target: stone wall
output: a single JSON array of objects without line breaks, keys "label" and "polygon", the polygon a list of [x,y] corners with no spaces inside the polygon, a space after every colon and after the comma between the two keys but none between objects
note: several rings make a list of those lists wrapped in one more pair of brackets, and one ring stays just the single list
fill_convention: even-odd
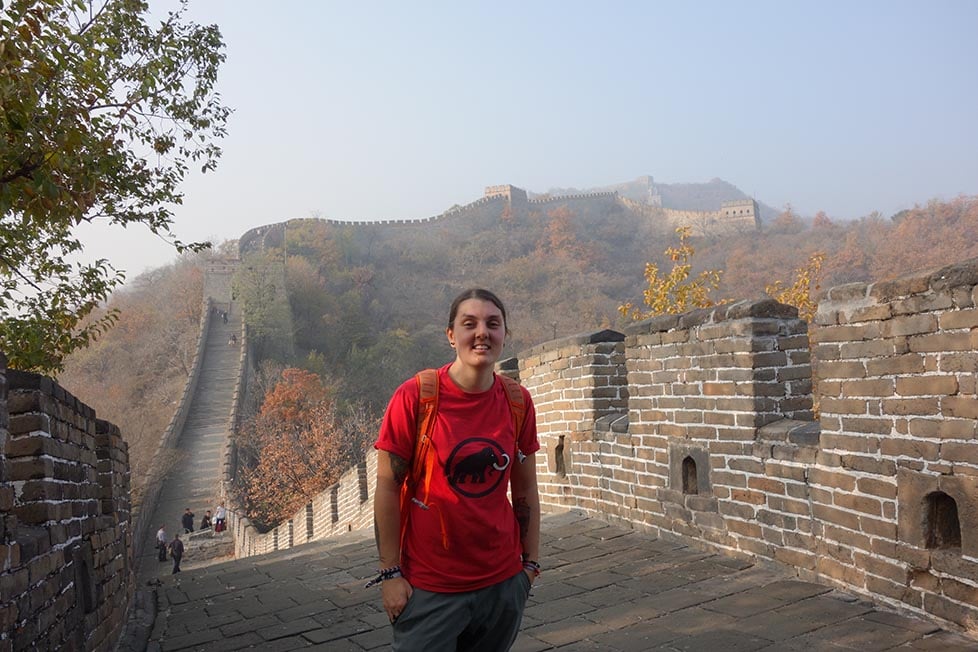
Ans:
[{"label": "stone wall", "polygon": [[[834,287],[823,300],[812,333],[793,308],[768,300],[737,303],[639,322],[620,333],[604,331],[549,342],[523,352],[500,369],[518,376],[534,397],[541,451],[535,456],[544,511],[577,508],[592,516],[667,536],[681,536],[730,555],[776,561],[794,569],[800,577],[840,587],[978,632],[978,295],[978,260],[892,282]],[[370,525],[376,459],[373,455],[272,533],[250,535],[240,554],[255,554]]]},{"label": "stone wall", "polygon": [[757,204],[753,199],[735,200],[722,202],[719,211],[702,211],[667,208],[635,201],[627,198],[619,199],[625,207],[649,219],[672,228],[689,227],[695,236],[710,237],[732,233],[756,231],[761,228],[760,216]]},{"label": "stone wall", "polygon": [[182,393],[170,422],[157,443],[150,467],[151,477],[145,481],[140,503],[133,511],[132,520],[133,559],[139,559],[151,528],[156,528],[150,520],[155,511],[163,485],[163,476],[167,468],[166,456],[175,448],[187,420],[200,377],[206,343],[212,318],[217,318],[214,311],[216,304],[212,298],[205,297],[202,305],[199,330],[195,352],[188,377]]},{"label": "stone wall", "polygon": [[119,638],[134,590],[128,451],[116,427],[96,418],[95,412],[47,377],[6,370],[6,361],[0,354],[0,440],[4,446],[0,462],[0,552],[3,558],[0,576],[0,650],[111,650]]}]

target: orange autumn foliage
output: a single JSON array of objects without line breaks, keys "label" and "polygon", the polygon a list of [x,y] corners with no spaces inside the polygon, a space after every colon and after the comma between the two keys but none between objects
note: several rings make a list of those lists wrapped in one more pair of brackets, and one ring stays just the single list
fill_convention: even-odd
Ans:
[{"label": "orange autumn foliage", "polygon": [[266,396],[258,415],[243,428],[238,438],[239,448],[246,450],[252,457],[252,463],[241,470],[241,486],[249,515],[260,523],[273,525],[289,518],[305,503],[335,482],[362,455],[363,447],[373,433],[373,424],[356,411],[346,414],[341,413],[317,374],[300,369],[288,368],[283,371],[280,380]]}]

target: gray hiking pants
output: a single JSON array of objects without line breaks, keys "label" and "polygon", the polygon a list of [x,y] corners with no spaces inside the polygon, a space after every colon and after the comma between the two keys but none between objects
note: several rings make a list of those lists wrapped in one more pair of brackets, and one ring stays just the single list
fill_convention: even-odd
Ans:
[{"label": "gray hiking pants", "polygon": [[517,636],[530,588],[530,580],[522,569],[514,576],[495,585],[471,592],[455,593],[438,593],[416,589],[394,625],[392,651],[397,652],[503,652],[510,649]]}]

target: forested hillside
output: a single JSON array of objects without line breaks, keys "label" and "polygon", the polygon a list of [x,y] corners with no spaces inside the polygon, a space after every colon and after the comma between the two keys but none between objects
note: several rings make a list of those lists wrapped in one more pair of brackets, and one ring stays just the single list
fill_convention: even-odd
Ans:
[{"label": "forested hillside", "polygon": [[[482,286],[496,290],[508,306],[512,336],[508,346],[511,353],[556,337],[625,325],[617,307],[627,301],[641,303],[645,262],[654,262],[667,271],[673,264],[662,252],[677,241],[674,231],[634,215],[613,200],[577,205],[550,203],[545,210],[510,210],[504,203],[431,222],[400,225],[343,225],[317,220],[292,221],[264,240],[264,247],[245,255],[237,282],[238,302],[253,304],[247,313],[253,333],[261,333],[258,390],[273,392],[290,366],[315,372],[328,392],[330,408],[355,417],[356,447],[362,446],[368,424],[379,415],[393,388],[420,368],[449,362],[451,355],[444,333],[450,300],[465,287]],[[961,198],[949,202],[933,201],[889,218],[877,215],[850,222],[835,221],[823,213],[808,221],[787,210],[758,231],[692,239],[694,274],[705,268],[724,272],[714,300],[759,297],[775,280],[787,283],[814,252],[825,253],[820,287],[825,288],[848,282],[878,280],[978,256],[978,198]],[[92,347],[71,356],[59,380],[102,417],[120,425],[131,450],[135,484],[146,475],[149,457],[172,415],[192,358],[202,296],[202,258],[192,257],[142,276],[113,297],[107,308],[120,310],[120,322]],[[260,431],[248,430],[252,442],[260,440]]]},{"label": "forested hillside", "polygon": [[[395,386],[420,367],[439,364],[451,358],[443,333],[452,296],[467,286],[484,286],[498,292],[510,309],[511,352],[561,336],[624,325],[616,308],[625,301],[641,301],[644,264],[650,260],[666,270],[672,265],[662,252],[676,240],[675,232],[630,212],[619,203],[611,200],[510,209],[505,203],[432,222],[403,225],[347,226],[315,220],[289,222],[284,245],[267,247],[263,255],[273,260],[287,260],[286,273],[294,339],[291,345],[295,360],[333,380],[344,399],[362,398],[379,411]],[[708,268],[724,271],[715,300],[759,297],[775,280],[790,283],[795,271],[816,251],[826,254],[820,286],[881,279],[955,260],[978,256],[978,200],[961,197],[951,202],[935,202],[903,212],[897,220],[876,215],[852,222],[836,222],[822,213],[807,221],[787,209],[761,230],[694,239],[694,270]]]},{"label": "forested hillside", "polygon": [[[82,401],[95,409],[98,416],[119,426],[129,446],[134,503],[138,503],[143,485],[150,472],[151,457],[175,411],[193,361],[198,334],[203,290],[203,254],[186,255],[175,263],[139,276],[123,290],[115,292],[108,304],[92,318],[97,319],[107,311],[118,311],[118,323],[91,346],[70,355],[57,381]],[[157,461],[159,471],[178,460],[168,457]]]}]

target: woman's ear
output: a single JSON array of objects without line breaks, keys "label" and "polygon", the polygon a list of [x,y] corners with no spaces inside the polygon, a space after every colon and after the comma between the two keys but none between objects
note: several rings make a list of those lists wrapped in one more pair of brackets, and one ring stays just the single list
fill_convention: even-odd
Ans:
[{"label": "woman's ear", "polygon": [[445,331],[446,336],[449,343],[452,348],[455,348],[455,343],[453,335],[452,327],[447,327]]}]

